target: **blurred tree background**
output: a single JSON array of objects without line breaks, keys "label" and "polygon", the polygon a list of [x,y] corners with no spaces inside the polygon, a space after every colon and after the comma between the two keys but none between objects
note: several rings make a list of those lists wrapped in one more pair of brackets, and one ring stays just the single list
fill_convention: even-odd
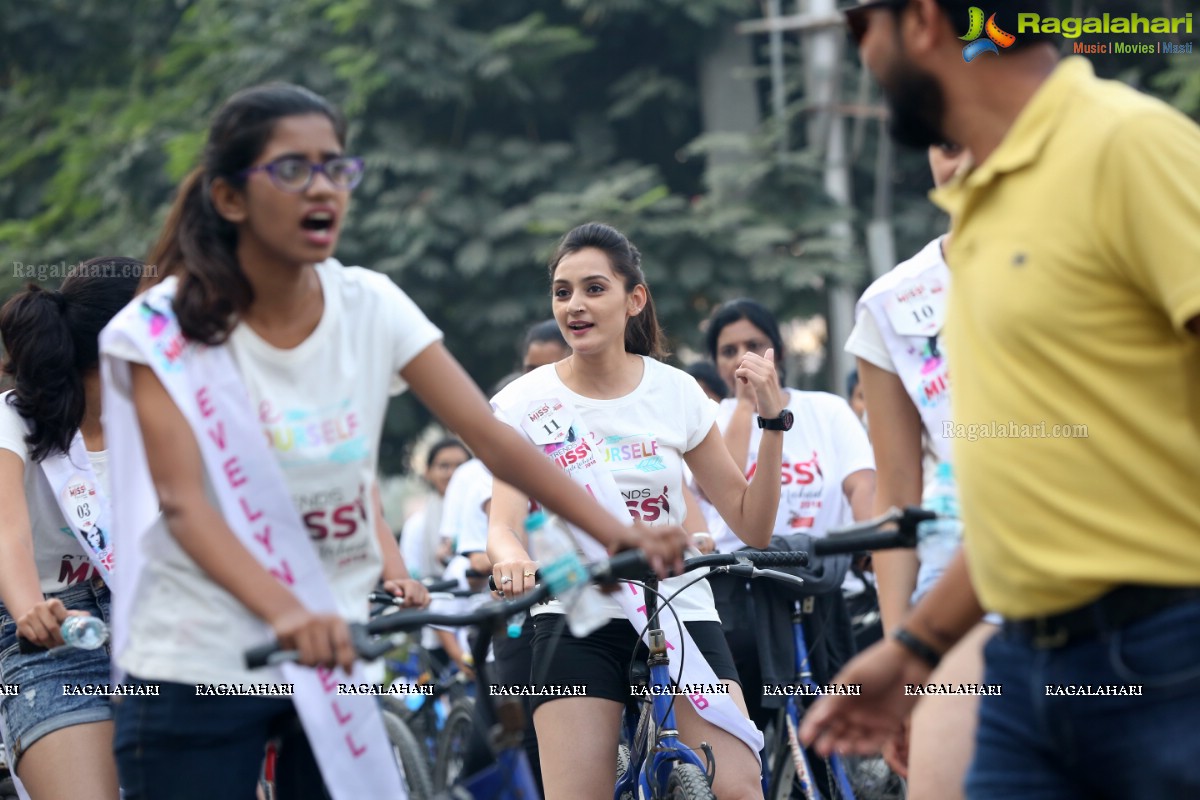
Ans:
[{"label": "blurred tree background", "polygon": [[[276,79],[302,83],[341,105],[351,122],[350,152],[365,157],[369,167],[339,245],[338,258],[387,272],[445,330],[448,345],[485,390],[516,365],[516,344],[526,325],[550,315],[545,261],[559,236],[574,224],[597,218],[618,225],[640,246],[661,317],[677,349],[701,346],[700,323],[716,303],[734,296],[755,296],[787,319],[823,313],[824,285],[833,277],[861,289],[869,279],[863,247],[841,248],[828,234],[834,220],[849,219],[857,227],[868,217],[875,177],[873,154],[879,123],[867,123],[852,167],[854,205],[838,210],[822,189],[822,158],[804,137],[804,77],[794,68],[805,45],[795,33],[785,36],[789,68],[787,152],[777,152],[779,128],[750,118],[739,132],[719,132],[706,125],[702,75],[739,21],[758,18],[763,9],[753,0],[125,0],[0,0],[0,247],[13,264],[71,264],[101,254],[145,255],[180,179],[196,163],[211,113],[238,88]],[[1200,62],[1193,56],[1097,59],[1097,71],[1159,94],[1194,116],[1200,109]],[[930,182],[922,155],[900,152],[891,176],[898,257],[908,257],[945,224],[924,196]],[[416,401],[402,397],[390,409],[381,467],[386,473],[403,471],[405,449],[430,419]],[[756,108],[769,107],[764,36],[748,38],[751,56],[738,75]],[[1178,0],[1115,0],[1101,4],[1075,1],[1079,14],[1138,12],[1153,15],[1185,13]],[[843,51],[845,95],[858,85],[856,55]],[[24,283],[7,265],[0,273],[0,297]],[[802,382],[839,391],[840,376],[808,376]]]}]

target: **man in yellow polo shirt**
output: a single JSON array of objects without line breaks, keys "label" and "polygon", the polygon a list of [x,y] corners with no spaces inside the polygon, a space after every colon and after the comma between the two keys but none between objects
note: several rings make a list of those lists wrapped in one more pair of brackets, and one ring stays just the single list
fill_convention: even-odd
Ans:
[{"label": "man in yellow polo shirt", "polygon": [[916,147],[951,140],[971,150],[978,165],[934,196],[951,214],[955,234],[947,256],[953,279],[944,337],[953,380],[951,435],[964,523],[964,551],[893,636],[850,663],[840,679],[863,685],[861,697],[826,698],[809,712],[801,734],[820,749],[874,750],[891,735],[916,700],[903,686],[922,683],[939,657],[989,609],[1007,620],[985,650],[985,684],[1001,684],[1003,695],[982,697],[975,758],[966,782],[969,798],[1200,797],[1200,635],[1200,318],[1200,128],[1178,112],[1121,84],[1098,80],[1082,58],[1059,59],[1054,43],[1010,41],[1018,12],[1047,12],[1045,0],[1026,0],[996,16],[986,37],[1000,47],[972,46],[978,13],[967,0],[874,0],[847,11],[864,62],[885,89],[896,139]]}]

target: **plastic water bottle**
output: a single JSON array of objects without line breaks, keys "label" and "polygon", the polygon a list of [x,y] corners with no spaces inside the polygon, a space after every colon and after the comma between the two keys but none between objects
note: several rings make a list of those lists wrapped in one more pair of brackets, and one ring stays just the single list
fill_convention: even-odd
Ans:
[{"label": "plastic water bottle", "polygon": [[103,646],[108,639],[109,633],[107,626],[102,619],[92,616],[70,616],[63,621],[60,630],[66,646],[72,647],[84,650],[93,650]]},{"label": "plastic water bottle", "polygon": [[573,636],[580,638],[588,635],[608,622],[609,618],[602,595],[590,581],[586,569],[580,560],[571,537],[557,520],[549,521],[543,512],[537,511],[528,517],[525,524],[527,535],[543,579],[566,608],[568,626]]},{"label": "plastic water bottle", "polygon": [[937,467],[933,483],[926,492],[924,507],[938,514],[938,519],[922,522],[917,527],[917,555],[923,566],[935,568],[939,575],[951,559],[961,543],[962,527],[956,483],[952,465],[947,462],[940,462]]}]

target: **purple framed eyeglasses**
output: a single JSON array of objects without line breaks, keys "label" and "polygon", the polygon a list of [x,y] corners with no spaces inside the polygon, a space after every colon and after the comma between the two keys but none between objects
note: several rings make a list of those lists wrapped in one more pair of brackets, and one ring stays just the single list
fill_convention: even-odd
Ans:
[{"label": "purple framed eyeglasses", "polygon": [[307,190],[318,172],[323,173],[335,188],[348,191],[353,189],[360,183],[364,170],[363,158],[356,157],[337,157],[322,163],[313,163],[302,157],[287,156],[266,164],[249,168],[237,174],[238,178],[244,178],[256,172],[266,172],[274,185],[282,191],[292,193],[301,193]]}]

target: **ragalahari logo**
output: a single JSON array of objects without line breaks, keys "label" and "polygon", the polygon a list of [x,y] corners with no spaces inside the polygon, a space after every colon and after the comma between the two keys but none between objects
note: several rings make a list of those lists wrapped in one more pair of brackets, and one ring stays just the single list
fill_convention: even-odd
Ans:
[{"label": "ragalahari logo", "polygon": [[[1008,48],[1016,41],[1016,37],[1000,29],[995,20],[995,13],[987,18],[986,25],[984,19],[984,12],[978,7],[972,6],[969,11],[969,29],[967,34],[959,38],[970,43],[963,48],[963,59],[968,63],[981,54],[987,52],[999,54],[999,48]],[[979,37],[984,33],[988,36],[985,40]]]}]

